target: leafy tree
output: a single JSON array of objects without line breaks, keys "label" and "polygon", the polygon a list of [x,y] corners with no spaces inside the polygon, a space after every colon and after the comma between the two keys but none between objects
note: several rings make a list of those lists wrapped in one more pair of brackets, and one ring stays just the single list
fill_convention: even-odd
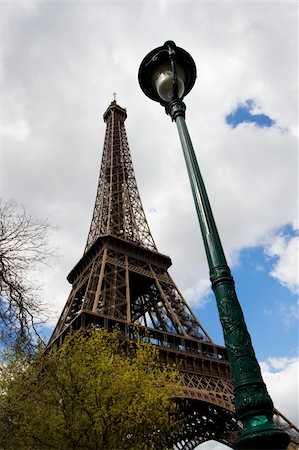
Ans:
[{"label": "leafy tree", "polygon": [[50,227],[47,221],[37,219],[27,213],[13,201],[3,201],[0,197],[0,344],[12,346],[16,349],[29,350],[33,343],[37,334],[37,324],[41,319],[43,309],[37,295],[38,286],[32,279],[32,273],[39,263],[46,263],[52,255],[48,245],[48,235]]},{"label": "leafy tree", "polygon": [[159,367],[157,356],[157,349],[149,344],[136,340],[135,344],[121,343],[118,337],[117,331],[111,332],[96,329],[77,334],[67,339],[60,351],[53,350],[37,356],[29,363],[13,360],[2,369],[0,404],[0,448],[9,449],[86,449],[102,450],[123,449],[138,450],[172,448],[172,438],[182,425],[176,405],[169,397],[180,395],[179,374],[172,369]]}]

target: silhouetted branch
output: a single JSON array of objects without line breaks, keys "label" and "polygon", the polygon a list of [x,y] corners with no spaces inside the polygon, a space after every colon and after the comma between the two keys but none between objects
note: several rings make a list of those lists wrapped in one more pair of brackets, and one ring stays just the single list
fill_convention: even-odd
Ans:
[{"label": "silhouetted branch", "polygon": [[48,263],[53,254],[48,245],[48,235],[51,228],[46,220],[36,219],[13,201],[4,201],[0,198],[0,339],[2,344],[9,345],[16,350],[30,351],[39,336],[37,326],[44,321],[44,309],[38,296],[39,287],[32,277],[33,271],[37,269],[38,265]]}]

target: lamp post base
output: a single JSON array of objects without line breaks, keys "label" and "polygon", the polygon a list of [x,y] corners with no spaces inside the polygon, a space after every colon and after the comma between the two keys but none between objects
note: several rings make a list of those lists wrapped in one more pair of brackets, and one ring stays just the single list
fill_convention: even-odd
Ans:
[{"label": "lamp post base", "polygon": [[285,450],[290,442],[290,436],[284,431],[276,426],[273,421],[271,416],[261,415],[256,415],[242,420],[244,427],[236,443],[235,448],[239,450],[259,450],[263,449],[274,450]]}]

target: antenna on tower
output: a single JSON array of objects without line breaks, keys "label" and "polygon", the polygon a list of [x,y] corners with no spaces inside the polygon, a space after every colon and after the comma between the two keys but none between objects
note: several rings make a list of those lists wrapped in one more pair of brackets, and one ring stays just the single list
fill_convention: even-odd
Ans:
[{"label": "antenna on tower", "polygon": [[114,92],[113,94],[114,100],[115,103],[116,101],[116,97],[117,93]]}]

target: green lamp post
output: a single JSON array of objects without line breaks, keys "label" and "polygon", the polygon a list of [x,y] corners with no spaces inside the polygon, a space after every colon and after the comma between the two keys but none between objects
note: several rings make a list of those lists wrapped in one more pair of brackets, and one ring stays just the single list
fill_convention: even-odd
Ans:
[{"label": "green lamp post", "polygon": [[153,50],[144,58],[140,66],[138,76],[140,86],[145,95],[164,106],[167,114],[176,122],[181,142],[204,244],[210,270],[210,278],[215,295],[220,319],[222,326],[234,390],[236,414],[242,422],[243,429],[236,444],[237,449],[275,449],[286,450],[290,439],[289,435],[273,423],[273,403],[267,391],[254,351],[244,318],[236,293],[233,278],[226,260],[202,177],[199,168],[185,120],[185,112],[186,108],[183,99],[193,87],[196,77],[196,66],[191,56],[184,50],[176,46],[174,42],[168,40],[164,45]]}]

